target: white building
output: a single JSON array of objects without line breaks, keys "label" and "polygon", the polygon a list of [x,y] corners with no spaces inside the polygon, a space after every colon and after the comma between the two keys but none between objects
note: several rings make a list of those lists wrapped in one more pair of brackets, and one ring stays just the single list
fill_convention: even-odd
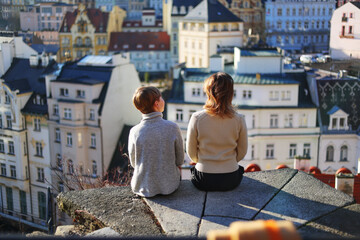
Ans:
[{"label": "white building", "polygon": [[330,54],[333,59],[339,59],[360,58],[360,2],[349,2],[335,10],[331,19],[330,44]]},{"label": "white building", "polygon": [[[307,89],[305,72],[281,74],[281,55],[274,49],[251,50],[245,49],[239,49],[235,58],[237,61],[241,58],[242,64],[250,67],[251,63],[260,66],[265,66],[270,58],[274,62],[273,71],[263,71],[258,66],[256,71],[241,72],[239,67],[235,71],[224,69],[221,58],[217,56],[210,58],[210,69],[205,68],[192,69],[181,67],[174,70],[175,76],[172,97],[167,104],[167,119],[176,122],[181,129],[185,140],[188,122],[190,117],[193,112],[201,110],[206,98],[203,89],[203,81],[217,71],[225,71],[232,75],[235,83],[233,103],[236,107],[238,112],[245,115],[248,130],[249,142],[248,153],[240,164],[246,166],[251,163],[258,164],[263,170],[276,168],[280,163],[293,167],[294,157],[298,155],[310,158],[312,165],[316,165],[318,150],[318,139],[319,129],[316,125],[316,106],[312,103]],[[252,61],[248,56],[256,59]],[[238,67],[238,62],[233,64]]]},{"label": "white building", "polygon": [[130,57],[130,61],[135,65],[137,71],[142,72],[147,72],[151,73],[160,72],[168,72],[170,68],[170,55],[169,50],[170,40],[169,35],[165,32],[115,32],[110,34],[110,41],[108,51],[111,54],[119,52],[125,52],[129,53]]},{"label": "white building", "polygon": [[307,0],[296,1],[290,0],[266,0],[265,5],[266,10],[265,17],[265,23],[266,41],[268,45],[281,48],[289,51],[298,52],[303,51],[312,52],[324,50],[328,50],[329,45],[330,21],[335,5],[336,1],[334,0],[317,1]]},{"label": "white building", "polygon": [[173,66],[179,63],[179,23],[187,14],[190,11],[202,1],[200,0],[163,0],[163,25],[165,31],[170,35],[171,39],[170,43],[171,65]]},{"label": "white building", "polygon": [[132,95],[141,84],[133,64],[129,62],[129,56],[113,55],[115,56],[88,56],[79,61],[63,66],[60,73],[52,79],[47,78],[48,87],[47,91],[49,119],[48,121],[49,129],[51,164],[53,168],[53,184],[58,187],[57,191],[69,188],[75,188],[79,186],[66,186],[66,177],[75,173],[91,182],[91,179],[101,178],[108,171],[114,155],[118,148],[118,140],[125,126],[138,124],[142,115],[132,105]]},{"label": "white building", "polygon": [[218,47],[225,46],[235,46],[239,47],[243,46],[243,22],[222,4],[216,0],[204,0],[188,13],[179,23],[179,62],[186,62],[187,67],[209,67],[209,62],[210,56],[217,54]]},{"label": "white building", "polygon": [[56,70],[57,65],[54,61],[49,62],[49,58],[46,56],[39,57],[35,55],[29,59],[19,58],[13,58],[11,66],[2,77],[0,93],[1,100],[0,125],[1,129],[0,148],[1,176],[0,174],[1,215],[6,218],[21,222],[45,230],[47,229],[48,205],[47,207],[48,197],[47,188],[52,186],[51,175],[49,145],[50,145],[47,121],[47,110],[45,90],[45,76]]},{"label": "white building", "polygon": [[311,88],[311,95],[319,110],[319,123],[321,132],[319,140],[319,151],[318,168],[324,173],[333,174],[339,169],[344,167],[352,171],[353,175],[359,173],[358,162],[360,158],[360,120],[359,115],[360,107],[360,98],[359,93],[360,83],[359,79],[345,76],[339,78],[338,74],[319,70],[308,73],[308,81]]}]

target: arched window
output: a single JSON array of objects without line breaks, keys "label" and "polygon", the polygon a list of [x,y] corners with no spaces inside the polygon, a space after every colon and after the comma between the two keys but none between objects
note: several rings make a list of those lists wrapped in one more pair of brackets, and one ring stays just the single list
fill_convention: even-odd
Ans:
[{"label": "arched window", "polygon": [[326,152],[326,161],[334,161],[334,147],[332,146],[328,146]]},{"label": "arched window", "polygon": [[347,160],[348,151],[348,147],[345,145],[344,144],[341,148],[340,155],[340,161],[347,161],[348,159]]},{"label": "arched window", "polygon": [[86,37],[85,40],[85,45],[87,46],[91,46],[91,39],[88,37]]},{"label": "arched window", "polygon": [[92,161],[92,172],[93,176],[96,176],[97,174],[97,165],[96,161]]},{"label": "arched window", "polygon": [[73,162],[72,160],[68,160],[68,172],[69,174],[73,174],[74,173],[74,169]]},{"label": "arched window", "polygon": [[76,40],[76,44],[78,45],[82,45],[82,40],[79,36]]}]

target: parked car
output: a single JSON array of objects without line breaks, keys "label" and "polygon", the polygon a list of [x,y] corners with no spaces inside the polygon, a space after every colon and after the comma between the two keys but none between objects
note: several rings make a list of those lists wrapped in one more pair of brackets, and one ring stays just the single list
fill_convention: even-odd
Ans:
[{"label": "parked car", "polygon": [[309,55],[301,55],[300,60],[301,63],[304,64],[309,64],[313,62],[313,56]]}]

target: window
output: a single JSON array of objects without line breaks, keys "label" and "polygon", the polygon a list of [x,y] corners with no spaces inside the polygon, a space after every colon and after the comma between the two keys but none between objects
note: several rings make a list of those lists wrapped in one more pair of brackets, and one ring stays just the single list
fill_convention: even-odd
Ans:
[{"label": "window", "polygon": [[292,158],[296,156],[297,146],[297,144],[290,144],[289,151],[289,158]]},{"label": "window", "polygon": [[60,96],[68,96],[68,92],[69,93],[67,88],[60,88]]},{"label": "window", "polygon": [[34,130],[35,131],[41,131],[41,126],[40,121],[41,123],[40,118],[34,118],[34,124],[33,122]]},{"label": "window", "polygon": [[351,26],[349,26],[349,34],[353,34],[353,27]]},{"label": "window", "polygon": [[89,114],[89,120],[95,120],[95,110],[94,109],[90,109]]},{"label": "window", "polygon": [[54,104],[53,107],[53,115],[55,116],[59,116],[59,108],[58,104]]},{"label": "window", "polygon": [[21,214],[25,214],[26,216],[27,212],[27,208],[26,193],[25,191],[19,190],[20,200],[20,206]]},{"label": "window", "polygon": [[8,154],[14,155],[15,153],[14,146],[14,142],[13,141],[9,141],[8,144]]},{"label": "window", "polygon": [[183,120],[183,110],[181,109],[176,109],[176,121],[182,122]]},{"label": "window", "polygon": [[36,142],[36,156],[41,157],[43,157],[43,147],[41,142]]},{"label": "window", "polygon": [[[8,210],[12,211],[14,210],[13,203],[13,195],[12,188],[8,187],[6,187],[6,192],[7,208]],[[12,212],[10,212],[10,215],[12,215]]]},{"label": "window", "polygon": [[39,218],[45,220],[46,220],[46,194],[42,192],[38,192],[38,202]]},{"label": "window", "polygon": [[55,142],[61,142],[61,133],[59,128],[56,128],[55,131]]},{"label": "window", "polygon": [[255,145],[251,145],[251,159],[255,159]]},{"label": "window", "polygon": [[10,98],[9,94],[5,91],[5,104],[10,104]]},{"label": "window", "polygon": [[78,147],[82,147],[82,133],[79,132],[78,135],[78,139],[77,137],[78,143]]},{"label": "window", "polygon": [[270,128],[277,128],[278,126],[278,115],[276,114],[271,114],[270,117]]},{"label": "window", "polygon": [[334,161],[334,147],[332,146],[328,146],[326,152],[326,161]]},{"label": "window", "polygon": [[0,113],[0,128],[3,128],[2,121],[2,115]]},{"label": "window", "polygon": [[11,129],[12,127],[12,119],[11,114],[6,114],[6,116],[7,128]]},{"label": "window", "polygon": [[66,119],[71,120],[72,118],[72,109],[68,108],[64,108],[64,119]]},{"label": "window", "polygon": [[1,174],[2,176],[6,176],[7,175],[6,170],[6,164],[2,163],[1,164]]},{"label": "window", "polygon": [[97,174],[97,165],[96,161],[92,161],[92,175],[95,177]]},{"label": "window", "polygon": [[301,127],[307,127],[307,114],[303,113],[301,116],[300,128]]},{"label": "window", "polygon": [[266,158],[269,159],[273,159],[274,157],[274,144],[267,144],[266,147]]},{"label": "window", "polygon": [[57,168],[60,170],[62,170],[62,159],[61,154],[56,154],[56,160]]},{"label": "window", "polygon": [[276,101],[279,100],[279,92],[277,91],[270,91],[269,95],[269,99],[272,101]]},{"label": "window", "polygon": [[77,90],[77,98],[85,98],[85,91],[83,90]]},{"label": "window", "polygon": [[72,145],[72,133],[67,133],[67,146],[71,147]]},{"label": "window", "polygon": [[252,127],[255,128],[255,122],[256,124],[255,119],[256,118],[255,115],[252,115]]},{"label": "window", "polygon": [[196,96],[196,97],[200,96],[200,92],[201,92],[200,88],[192,88],[192,96]]},{"label": "window", "polygon": [[68,172],[69,174],[73,174],[74,173],[74,169],[73,162],[72,160],[68,160]]},{"label": "window", "polygon": [[285,127],[293,127],[293,114],[286,114],[285,117]]},{"label": "window", "polygon": [[44,168],[37,168],[37,181],[42,182],[44,182],[45,178],[44,177]]},{"label": "window", "polygon": [[96,136],[93,132],[91,135],[91,142],[90,147],[92,148],[96,148]]},{"label": "window", "polygon": [[58,191],[60,192],[64,192],[64,186],[63,182],[59,182],[58,185]]},{"label": "window", "polygon": [[339,125],[340,123],[340,129],[344,129],[345,127],[345,118],[340,118]]},{"label": "window", "polygon": [[12,178],[16,178],[16,167],[14,165],[10,165],[10,177]]},{"label": "window", "polygon": [[283,9],[279,8],[277,10],[277,16],[282,16],[282,10]]},{"label": "window", "polygon": [[345,145],[343,145],[340,150],[340,161],[345,161],[349,160],[347,158],[348,151],[348,147]]},{"label": "window", "polygon": [[5,149],[4,140],[0,139],[0,153],[4,153],[5,151]]}]

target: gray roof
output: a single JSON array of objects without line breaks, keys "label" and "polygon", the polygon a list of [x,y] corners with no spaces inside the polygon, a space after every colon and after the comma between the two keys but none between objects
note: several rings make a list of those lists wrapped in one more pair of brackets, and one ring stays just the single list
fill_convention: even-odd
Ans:
[{"label": "gray roof", "polygon": [[216,0],[204,0],[199,4],[187,14],[184,18],[184,20],[203,22],[209,23],[220,22],[242,22],[242,20],[236,16],[229,10],[226,7]]},{"label": "gray roof", "polygon": [[[173,13],[170,15],[175,16],[185,16],[189,11],[191,6],[193,8],[197,6],[201,1],[202,0],[173,0],[172,7],[174,7],[174,6],[178,8],[178,13],[176,14]],[[179,12],[181,7],[185,7],[185,14]]]},{"label": "gray roof", "polygon": [[360,9],[360,2],[351,2],[353,5]]},{"label": "gray roof", "polygon": [[253,50],[241,49],[241,56],[247,56],[247,57],[251,56],[258,57],[258,56],[265,57],[272,57],[277,56],[275,57],[279,57],[282,55],[275,49],[267,49]]}]

